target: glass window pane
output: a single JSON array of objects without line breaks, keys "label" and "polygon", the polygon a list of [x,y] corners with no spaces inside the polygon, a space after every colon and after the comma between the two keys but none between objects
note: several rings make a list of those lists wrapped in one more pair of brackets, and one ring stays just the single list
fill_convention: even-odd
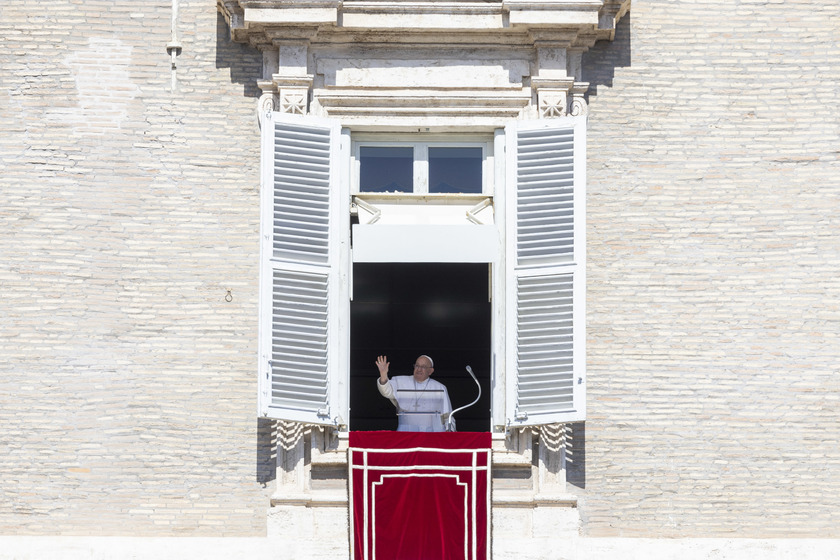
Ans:
[{"label": "glass window pane", "polygon": [[360,151],[360,192],[413,192],[413,147],[393,147],[361,146]]},{"label": "glass window pane", "polygon": [[429,193],[473,193],[480,194],[482,190],[482,149],[478,147],[429,147]]}]

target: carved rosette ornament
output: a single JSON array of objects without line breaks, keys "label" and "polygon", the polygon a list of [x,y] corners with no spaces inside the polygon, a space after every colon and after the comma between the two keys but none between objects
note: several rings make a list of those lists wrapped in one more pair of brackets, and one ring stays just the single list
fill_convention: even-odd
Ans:
[{"label": "carved rosette ornament", "polygon": [[538,99],[540,118],[547,118],[564,117],[567,113],[567,92],[564,90],[548,88],[542,88],[538,90]]},{"label": "carved rosette ornament", "polygon": [[308,113],[308,105],[309,87],[281,87],[279,90],[279,111],[283,113],[301,114],[302,115]]},{"label": "carved rosette ornament", "polygon": [[258,102],[258,113],[261,124],[265,115],[272,110],[284,113],[304,115],[308,113],[310,90],[312,82],[312,76],[300,77],[283,77],[279,75],[274,75],[271,80],[259,80],[258,85],[263,92]]},{"label": "carved rosette ornament", "polygon": [[284,113],[306,115],[309,111],[309,100],[313,79],[312,75],[291,76],[275,74],[271,77],[275,92],[277,92],[275,110]]},{"label": "carved rosette ornament", "polygon": [[556,78],[547,78],[534,76],[531,81],[532,87],[536,90],[537,106],[540,118],[555,118],[567,116],[569,107],[570,99],[569,94],[574,84],[574,80],[568,77]]},{"label": "carved rosette ornament", "polygon": [[568,85],[563,84],[559,87],[538,87],[537,96],[540,118],[554,118],[568,116],[579,116],[588,114],[588,104],[584,96],[590,85],[586,82],[576,82]]}]

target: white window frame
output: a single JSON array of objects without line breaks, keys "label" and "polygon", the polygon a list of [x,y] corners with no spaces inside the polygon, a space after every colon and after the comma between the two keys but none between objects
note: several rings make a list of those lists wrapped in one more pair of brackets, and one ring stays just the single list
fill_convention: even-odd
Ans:
[{"label": "white window frame", "polygon": [[[379,135],[374,138],[340,129],[338,121],[302,116],[273,114],[264,123],[263,137],[261,246],[260,361],[260,415],[280,419],[327,425],[346,431],[349,408],[349,308],[352,295],[352,259],[349,245],[351,190],[358,190],[358,149],[365,145],[457,146],[482,145],[485,151],[483,178],[484,193],[442,194],[437,196],[461,198],[492,195],[494,184],[506,186],[494,202],[499,218],[495,225],[465,226],[494,228],[504,249],[482,261],[492,264],[492,368],[491,427],[513,427],[558,422],[571,422],[585,420],[585,118],[552,119],[544,121],[518,121],[495,133],[494,139],[460,137],[464,142],[456,142],[451,135],[440,138],[426,136],[420,141],[409,142],[400,137]],[[305,126],[321,126],[331,130],[330,151],[330,258],[324,265],[296,264],[272,255],[272,205],[275,157],[270,127],[275,119]],[[328,362],[324,373],[327,384],[326,407],[305,409],[272,405],[270,393],[272,380],[271,355],[272,271],[282,270],[328,276],[328,295],[331,319],[328,324]],[[574,402],[561,410],[532,413],[525,417],[518,413],[517,386],[520,380],[517,364],[517,279],[568,276],[573,284],[574,343]],[[516,250],[517,166],[516,152],[518,132],[559,126],[574,129],[574,246],[569,260],[567,246],[561,259],[548,254],[544,260],[518,264]],[[407,193],[398,198],[410,204],[436,197],[432,194]],[[299,237],[306,246],[308,235]]]},{"label": "white window frame", "polygon": [[[376,135],[354,134],[352,144],[352,159],[351,163],[352,175],[351,191],[353,195],[361,195],[367,197],[378,196],[386,193],[360,191],[360,155],[362,147],[412,147],[414,156],[413,171],[413,192],[394,194],[407,196],[420,195],[459,197],[480,196],[492,197],[494,189],[494,142],[490,136],[458,135],[457,139],[449,137],[424,136],[421,141],[416,140],[419,133],[411,135]],[[450,147],[454,148],[477,147],[482,149],[482,193],[429,193],[429,182],[428,151],[430,147],[437,148]]]}]

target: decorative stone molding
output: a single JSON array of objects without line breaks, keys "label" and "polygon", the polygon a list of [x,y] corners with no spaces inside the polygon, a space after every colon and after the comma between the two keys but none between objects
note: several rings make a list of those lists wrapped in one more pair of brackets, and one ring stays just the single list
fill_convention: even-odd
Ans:
[{"label": "decorative stone molding", "polygon": [[564,89],[552,88],[539,88],[537,91],[540,116],[542,118],[562,117],[566,115],[568,111],[567,106],[568,91]]},{"label": "decorative stone molding", "polygon": [[245,28],[244,11],[238,0],[217,0],[217,11],[222,14],[225,19],[230,31],[230,36],[231,40],[239,42],[247,42],[247,32]]},{"label": "decorative stone molding", "polygon": [[630,2],[626,0],[605,0],[604,5],[599,12],[599,23],[597,32],[599,40],[613,40],[615,35],[615,29],[618,22],[627,12],[630,7]]},{"label": "decorative stone molding", "polygon": [[306,114],[308,111],[309,94],[313,80],[313,76],[288,76],[274,75],[273,82],[278,93],[279,106],[278,110],[285,113]]},{"label": "decorative stone molding", "polygon": [[333,117],[355,130],[416,130],[423,127],[443,131],[491,130],[511,118],[550,118],[587,113],[581,64],[582,54],[599,40],[613,38],[616,23],[629,8],[630,0],[463,0],[459,2],[420,0],[389,2],[382,0],[217,0],[218,8],[230,25],[232,39],[255,46],[264,52],[264,66],[258,110],[262,114],[268,110]]},{"label": "decorative stone molding", "polygon": [[312,28],[304,28],[283,36],[278,32],[269,33],[271,44],[262,46],[263,54],[263,79],[257,82],[263,93],[258,104],[260,119],[270,110],[295,114],[307,114],[309,110],[309,100],[314,77],[308,71],[309,40],[315,32]]},{"label": "decorative stone molding", "polygon": [[312,80],[312,76],[302,77],[286,77],[279,75],[275,75],[272,80],[261,80],[256,83],[263,92],[258,103],[258,114],[261,122],[266,113],[270,111],[278,111],[283,113],[300,114],[308,114],[309,98]]},{"label": "decorative stone molding", "polygon": [[294,88],[280,88],[279,93],[279,111],[283,113],[306,114],[308,110],[308,103],[309,87],[296,87]]},{"label": "decorative stone molding", "polygon": [[584,96],[589,86],[588,82],[574,82],[565,87],[548,87],[544,86],[536,87],[540,118],[550,118],[561,117],[569,115],[576,116],[588,114],[588,105]]},{"label": "decorative stone molding", "polygon": [[274,82],[269,80],[261,80],[257,81],[257,86],[261,89],[262,93],[258,101],[258,106],[257,111],[260,124],[262,124],[264,116],[268,113],[275,110],[276,106],[276,90]]},{"label": "decorative stone molding", "polygon": [[575,82],[575,83],[571,90],[572,96],[569,108],[569,114],[572,116],[588,115],[588,104],[584,96],[589,87],[589,82]]}]

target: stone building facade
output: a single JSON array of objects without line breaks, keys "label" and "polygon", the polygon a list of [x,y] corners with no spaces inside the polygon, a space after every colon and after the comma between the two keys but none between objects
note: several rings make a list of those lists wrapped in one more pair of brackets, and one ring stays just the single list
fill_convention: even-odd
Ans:
[{"label": "stone building facade", "polygon": [[[1,262],[6,305],[0,316],[0,474],[0,549],[25,558],[69,543],[105,555],[119,541],[164,558],[192,545],[210,555],[269,557],[335,557],[347,541],[342,499],[312,496],[341,496],[341,438],[336,432],[270,420],[258,413],[261,138],[260,117],[268,110],[332,117],[356,132],[406,132],[406,122],[438,132],[491,133],[509,122],[586,114],[586,129],[586,421],[553,426],[554,439],[536,427],[505,434],[503,406],[492,413],[499,461],[497,488],[520,496],[498,502],[493,547],[496,558],[549,557],[616,557],[632,536],[635,549],[654,556],[668,545],[703,558],[717,551],[821,557],[837,549],[840,503],[838,300],[840,77],[840,11],[835,2],[714,0],[706,2],[518,2],[409,3],[399,15],[380,2],[331,1],[300,3],[285,34],[270,25],[283,2],[78,2],[64,1],[6,5],[0,27]],[[473,47],[473,69],[452,63],[421,76],[396,63],[411,50],[384,48],[401,33],[346,32],[342,27],[389,27],[401,16],[407,22],[428,21],[450,9],[449,24],[415,36],[442,60],[462,60],[452,43],[466,26],[493,28]],[[520,497],[553,474],[556,491],[552,503]],[[332,54],[310,65],[315,29],[330,35]],[[545,456],[551,440],[566,443],[562,453]],[[196,536],[196,541],[159,544],[158,538]],[[220,544],[211,537],[246,537]],[[98,537],[145,537],[107,542]]]}]

